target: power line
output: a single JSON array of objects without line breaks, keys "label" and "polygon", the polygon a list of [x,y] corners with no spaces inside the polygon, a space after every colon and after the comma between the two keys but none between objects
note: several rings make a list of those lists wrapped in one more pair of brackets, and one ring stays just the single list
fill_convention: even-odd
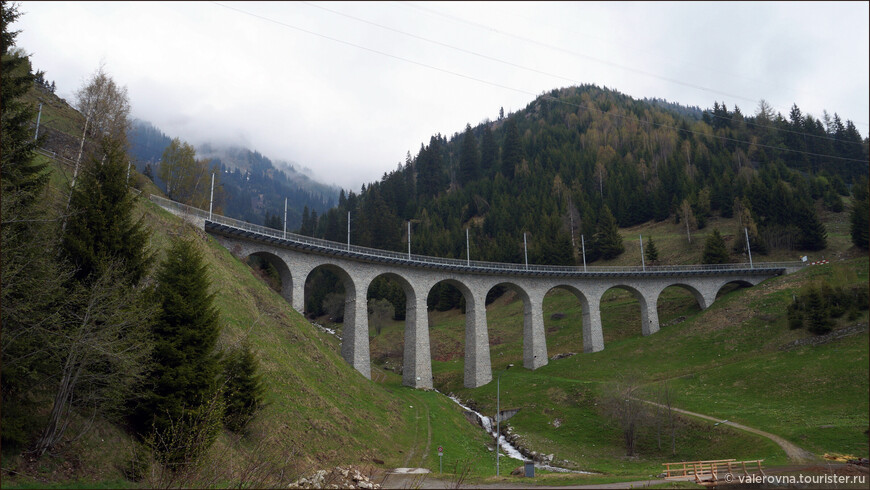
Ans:
[{"label": "power line", "polygon": [[[400,30],[395,28],[374,22],[342,12],[308,2],[303,0],[303,4],[360,22],[416,39],[496,62],[531,72],[540,74],[567,81],[574,84],[583,85],[582,81],[532,68],[498,58],[483,54],[460,47]],[[785,132],[813,138],[817,138],[857,145],[862,145],[862,142],[845,141],[826,135],[817,135],[805,132],[796,131],[771,125],[765,125],[743,119],[745,124],[775,131]],[[734,118],[715,114],[708,110],[704,110],[709,116],[733,122]]]},{"label": "power line", "polygon": [[[316,32],[261,15],[215,2],[211,3],[224,8],[269,22],[345,45],[350,46],[384,56],[470,80],[508,90],[537,97],[535,93],[463,74],[371,48]],[[789,152],[855,162],[866,163],[865,160],[819,154],[798,150],[754,143],[718,135],[710,135],[705,133],[654,122],[642,120],[636,117],[630,118],[619,114],[615,114],[582,104],[573,103],[544,94],[540,97],[570,106],[593,111],[627,120],[633,120],[641,124],[650,125],[696,135],[715,138],[720,140]]]},{"label": "power line", "polygon": [[[669,82],[681,85],[711,93],[716,93],[743,100],[754,103],[758,101],[753,99],[738,95],[720,91],[705,87],[665,77],[638,69],[622,65],[590,56],[558,46],[555,46],[508,32],[502,31],[486,25],[465,19],[443,12],[409,2],[393,2],[405,7],[413,8],[452,20],[458,22],[467,24],[477,28],[489,31],[508,37],[547,48],[615,67],[634,72]],[[867,126],[867,123],[861,123],[862,125]],[[782,112],[781,107],[778,111]]]}]

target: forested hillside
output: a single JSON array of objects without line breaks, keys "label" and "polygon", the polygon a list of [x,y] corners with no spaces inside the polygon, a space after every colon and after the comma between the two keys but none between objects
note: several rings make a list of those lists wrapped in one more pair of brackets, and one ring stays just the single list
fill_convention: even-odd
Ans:
[{"label": "forested hillside", "polygon": [[[401,251],[407,250],[407,221],[412,222],[411,245],[412,253],[465,258],[467,228],[471,259],[522,263],[526,233],[529,263],[571,265],[582,264],[582,249],[587,263],[616,258],[625,250],[616,229],[664,219],[684,224],[687,241],[713,217],[734,218],[748,233],[752,253],[761,254],[776,250],[815,251],[826,249],[827,232],[818,212],[852,213],[854,242],[866,250],[868,146],[852,122],[826,112],[819,118],[802,112],[796,104],[785,117],[762,100],[753,116],[716,102],[706,111],[656,99],[639,101],[615,91],[590,85],[555,90],[536,99],[523,110],[446,137],[437,133],[400,167],[356,193],[341,194],[338,206],[308,227],[317,236],[338,241],[346,241],[348,211],[351,216],[350,243]],[[735,240],[726,261],[746,261],[744,240]]]}]

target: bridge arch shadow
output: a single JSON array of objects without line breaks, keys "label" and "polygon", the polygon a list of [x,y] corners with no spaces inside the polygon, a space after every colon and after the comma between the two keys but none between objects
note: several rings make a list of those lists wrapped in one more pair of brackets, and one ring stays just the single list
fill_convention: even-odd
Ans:
[{"label": "bridge arch shadow", "polygon": [[464,317],[464,330],[460,334],[459,319],[446,318],[446,325],[438,329],[431,353],[433,360],[447,362],[464,362],[464,386],[471,388],[478,387],[489,382],[492,378],[489,349],[488,334],[486,327],[485,294],[475,295],[468,285],[457,279],[447,278],[432,285],[427,293],[427,305],[432,309],[428,311],[428,324],[432,326],[432,318],[437,315],[450,316],[439,312],[446,311],[445,306],[449,305],[451,309],[458,308]]},{"label": "bridge arch shadow", "polygon": [[510,359],[515,358],[514,347],[520,341],[522,345],[523,361],[524,368],[534,369],[546,363],[546,348],[541,314],[541,305],[535,303],[524,288],[514,282],[507,281],[494,284],[487,292],[487,298],[499,296],[493,300],[497,304],[506,305],[516,300],[522,301],[522,317],[511,313],[504,316],[503,311],[510,311],[514,308],[502,309],[490,308],[490,312],[500,311],[499,318],[494,318],[487,313],[487,329],[491,359],[491,366],[496,370],[505,369],[509,363]]},{"label": "bridge arch shadow", "polygon": [[[544,298],[545,310],[554,309],[558,310],[544,317],[545,334],[548,340],[552,339],[552,342],[548,341],[548,355],[552,356],[572,352],[591,352],[593,347],[589,343],[588,335],[585,335],[584,327],[588,328],[591,321],[589,317],[590,309],[587,297],[577,288],[567,285],[557,285],[546,292]],[[573,299],[565,298],[569,296]]]},{"label": "bridge arch shadow", "polygon": [[717,288],[716,293],[716,299],[720,298],[729,294],[737,290],[746,288],[751,287],[759,282],[759,280],[754,283],[747,280],[733,280],[724,282]]},{"label": "bridge arch shadow", "polygon": [[276,274],[278,283],[276,291],[289,303],[292,304],[293,279],[290,270],[286,262],[278,256],[265,250],[251,253],[244,261],[253,269],[259,269],[261,274],[266,276],[265,280],[274,290],[275,288],[269,279],[270,274],[269,265]]},{"label": "bridge arch shadow", "polygon": [[[390,370],[401,374],[408,367],[404,365],[405,357],[404,352],[409,321],[413,321],[413,309],[416,304],[416,294],[410,283],[403,277],[394,273],[388,272],[376,276],[369,284],[366,295],[367,301],[368,321],[372,360],[386,370]],[[397,328],[397,322],[401,322],[401,328]]]},{"label": "bridge arch shadow", "polygon": [[639,325],[642,336],[658,331],[658,320],[656,308],[650,308],[654,298],[647,298],[638,288],[625,284],[617,284],[610,287],[602,294],[599,307],[601,317],[603,338],[604,344],[614,341],[637,336]]},{"label": "bridge arch shadow", "polygon": [[659,320],[662,326],[666,326],[675,325],[682,322],[687,317],[698,313],[710,305],[706,304],[707,301],[698,289],[688,284],[678,283],[664,288],[659,294],[656,301],[656,309]]},{"label": "bridge arch shadow", "polygon": [[341,266],[331,263],[325,263],[313,268],[305,279],[305,311],[308,316],[328,315],[330,320],[343,323],[341,339],[341,354],[344,359],[367,378],[370,378],[370,365],[365,296],[360,296],[357,291],[358,287],[351,275]]}]

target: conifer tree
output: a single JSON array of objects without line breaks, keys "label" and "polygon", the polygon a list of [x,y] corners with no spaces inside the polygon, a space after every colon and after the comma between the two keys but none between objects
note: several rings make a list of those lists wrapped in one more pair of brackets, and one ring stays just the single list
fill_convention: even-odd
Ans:
[{"label": "conifer tree", "polygon": [[18,32],[9,29],[19,16],[18,6],[3,1],[1,22],[2,68],[0,72],[0,112],[2,123],[0,142],[0,178],[2,205],[2,254],[1,288],[2,352],[0,395],[3,450],[28,443],[33,425],[31,417],[37,410],[33,394],[38,392],[47,368],[52,365],[50,354],[44,348],[47,334],[44,327],[57,321],[55,302],[62,292],[59,280],[63,273],[54,257],[56,230],[50,219],[45,197],[49,175],[46,165],[38,163],[34,158],[35,141],[28,124],[36,115],[36,109],[21,99],[34,82],[29,60],[12,49]]},{"label": "conifer tree", "polygon": [[223,390],[225,404],[224,423],[229,430],[237,432],[243,429],[262,405],[264,390],[259,372],[259,365],[250,345],[247,341],[230,350],[223,360],[223,368],[225,383]]},{"label": "conifer tree", "polygon": [[608,206],[604,205],[599,221],[596,236],[596,246],[603,259],[608,260],[616,257],[625,251],[621,236],[619,235],[617,223]]},{"label": "conifer tree", "polygon": [[654,242],[651,236],[649,236],[644,252],[645,252],[645,258],[648,263],[653,264],[658,260],[658,252]]},{"label": "conifer tree", "polygon": [[92,158],[79,183],[72,191],[70,202],[70,212],[62,239],[62,246],[65,256],[76,268],[75,278],[79,281],[87,281],[90,276],[103,273],[102,268],[112,259],[120,259],[126,272],[125,277],[129,284],[137,284],[144,277],[152,260],[152,256],[147,248],[149,233],[142,218],[135,220],[133,214],[133,199],[126,185],[126,154],[121,142],[104,137],[100,143],[100,151]]},{"label": "conifer tree", "polygon": [[801,205],[797,211],[798,224],[801,234],[799,238],[799,245],[801,249],[815,251],[824,249],[827,245],[827,233],[824,224],[819,220],[816,212],[811,203]]},{"label": "conifer tree", "polygon": [[806,294],[804,299],[805,304],[804,308],[806,312],[808,328],[811,332],[817,335],[822,335],[827,333],[831,330],[830,323],[828,316],[828,309],[825,300],[817,287],[812,286]]},{"label": "conifer tree", "polygon": [[[142,433],[154,430],[159,434],[165,433],[204,407],[216,393],[217,377],[220,372],[219,354],[215,350],[220,331],[219,314],[214,305],[214,293],[210,292],[210,282],[203,258],[195,243],[189,239],[177,238],[172,243],[157,272],[157,284],[155,298],[162,308],[153,327],[154,346],[153,365],[142,401],[137,408],[136,421]],[[167,448],[172,451],[178,448]]]},{"label": "conifer tree", "polygon": [[708,236],[706,241],[702,259],[702,264],[723,264],[729,262],[729,255],[723,238],[717,228],[712,233]]}]

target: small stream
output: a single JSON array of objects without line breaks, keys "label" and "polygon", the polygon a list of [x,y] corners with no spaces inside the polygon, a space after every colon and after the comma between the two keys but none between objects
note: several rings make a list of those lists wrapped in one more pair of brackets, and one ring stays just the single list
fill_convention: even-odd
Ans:
[{"label": "small stream", "polygon": [[[465,410],[474,413],[487,433],[493,437],[496,437],[496,427],[493,423],[492,419],[462,404],[460,400],[454,396],[445,395]],[[505,456],[524,462],[528,460],[520,451],[503,437],[498,437],[500,447],[503,451]],[[536,468],[549,471],[565,473],[592,474],[591,472],[576,470],[572,470],[537,462],[533,463]],[[444,394],[437,390],[433,390],[440,394]]]}]

